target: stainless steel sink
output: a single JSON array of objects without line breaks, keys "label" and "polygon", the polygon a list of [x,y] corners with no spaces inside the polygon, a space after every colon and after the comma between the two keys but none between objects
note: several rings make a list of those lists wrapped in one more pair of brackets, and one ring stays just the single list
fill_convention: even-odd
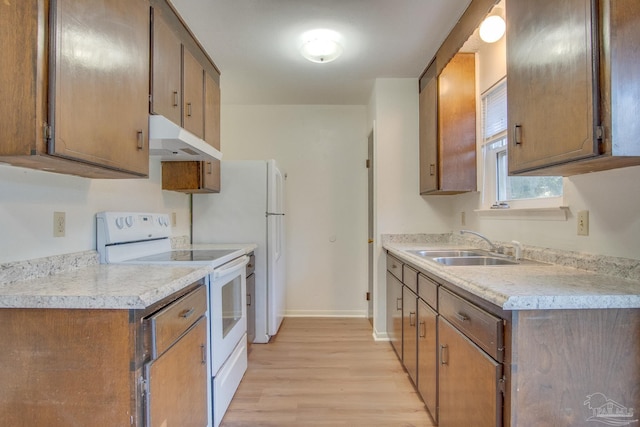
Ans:
[{"label": "stainless steel sink", "polygon": [[488,253],[478,250],[464,249],[458,250],[406,250],[410,253],[425,258],[448,257],[461,257],[482,256],[486,256]]},{"label": "stainless steel sink", "polygon": [[512,265],[520,264],[517,261],[501,258],[482,256],[468,256],[458,257],[452,256],[454,257],[434,257],[433,260],[441,264],[449,266],[489,266]]}]

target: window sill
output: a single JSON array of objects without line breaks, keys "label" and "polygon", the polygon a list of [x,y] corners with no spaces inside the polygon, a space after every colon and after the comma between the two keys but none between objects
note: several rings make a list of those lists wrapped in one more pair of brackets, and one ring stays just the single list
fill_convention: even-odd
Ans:
[{"label": "window sill", "polygon": [[518,208],[496,209],[478,209],[473,211],[482,219],[491,219],[532,220],[561,221],[566,221],[569,213],[569,206],[557,206],[559,207],[535,208]]}]

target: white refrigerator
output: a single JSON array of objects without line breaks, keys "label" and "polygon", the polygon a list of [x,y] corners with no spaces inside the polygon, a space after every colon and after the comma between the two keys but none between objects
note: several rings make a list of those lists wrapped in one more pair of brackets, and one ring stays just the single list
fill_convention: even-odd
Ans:
[{"label": "white refrigerator", "polygon": [[277,332],[284,316],[286,291],[285,276],[284,233],[285,220],[284,203],[284,177],[274,160],[248,160],[244,161],[221,161],[221,191],[217,194],[193,194],[193,225],[192,239],[194,244],[217,243],[254,243],[258,246],[255,252],[255,308],[256,312],[255,343],[267,343]]}]

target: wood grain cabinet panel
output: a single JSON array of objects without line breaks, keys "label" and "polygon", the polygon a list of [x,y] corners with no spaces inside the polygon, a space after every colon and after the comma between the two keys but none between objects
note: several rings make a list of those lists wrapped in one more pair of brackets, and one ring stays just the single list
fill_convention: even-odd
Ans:
[{"label": "wood grain cabinet panel", "polygon": [[218,193],[220,190],[220,160],[213,160],[211,161],[180,161],[162,162],[162,189],[187,193]]},{"label": "wood grain cabinet panel", "polygon": [[417,347],[418,360],[417,365],[418,389],[427,409],[436,423],[438,419],[437,412],[437,370],[437,313],[432,309],[420,298],[418,301],[418,349]]},{"label": "wood grain cabinet panel", "polygon": [[220,88],[218,84],[211,74],[205,72],[205,119],[204,123],[205,127],[204,132],[204,137],[205,141],[220,151],[221,146],[220,141],[220,108],[221,98]]},{"label": "wood grain cabinet panel", "polygon": [[403,343],[403,295],[403,284],[393,275],[388,270],[386,274],[387,320],[387,332],[391,343],[399,359],[403,360],[403,351],[402,347]]},{"label": "wood grain cabinet panel", "polygon": [[440,427],[460,427],[472,425],[478,427],[494,427],[502,425],[502,397],[499,386],[502,375],[502,365],[491,358],[445,320],[441,316],[438,321],[439,354],[439,385],[438,392],[439,404],[438,419]]},{"label": "wood grain cabinet panel", "polygon": [[193,134],[202,139],[204,138],[204,69],[189,50],[183,48],[183,85],[184,89],[183,110],[183,127]]},{"label": "wood grain cabinet panel", "polygon": [[162,11],[156,8],[152,10],[152,61],[151,94],[150,113],[162,115],[178,125],[182,125],[182,74],[181,70],[182,52],[182,45],[181,41],[167,22]]},{"label": "wood grain cabinet panel", "polygon": [[2,97],[13,100],[0,106],[0,160],[14,165],[97,178],[120,178],[143,177],[148,176],[148,131],[149,41],[149,0],[103,0],[91,3],[68,0],[4,3],[0,20],[3,55],[0,72],[3,79]]},{"label": "wood grain cabinet panel", "polygon": [[417,296],[408,286],[403,286],[402,295],[402,335],[403,363],[410,377],[414,384],[418,383],[417,367],[418,351],[417,345],[418,327],[418,301]]},{"label": "wood grain cabinet panel", "polygon": [[640,37],[640,3],[632,0],[572,0],[559,3],[551,0],[510,0],[506,9],[507,33],[507,75],[509,159],[509,173],[528,175],[570,175],[640,164],[640,140],[637,136],[640,128],[636,119],[639,109],[637,99],[640,89],[636,76],[640,60],[640,51],[637,47],[637,41]]},{"label": "wood grain cabinet panel", "polygon": [[423,79],[423,88],[420,97],[420,194],[455,194],[476,190],[476,111],[475,76],[475,55],[470,53],[457,53],[436,79],[428,69]]},{"label": "wood grain cabinet panel", "polygon": [[147,378],[149,390],[149,415],[148,426],[153,427],[178,426],[207,426],[207,384],[206,351],[206,317],[201,317],[199,321],[194,325],[165,353],[159,358],[150,363],[147,368]]}]

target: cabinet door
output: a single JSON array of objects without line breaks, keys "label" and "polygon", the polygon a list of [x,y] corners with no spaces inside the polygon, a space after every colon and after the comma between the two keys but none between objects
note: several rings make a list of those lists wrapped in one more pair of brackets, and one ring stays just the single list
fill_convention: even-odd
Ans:
[{"label": "cabinet door", "polygon": [[147,404],[149,417],[146,424],[153,427],[168,426],[206,426],[208,417],[207,390],[206,343],[206,317],[202,317],[194,326],[166,352],[147,366],[147,379],[148,383]]},{"label": "cabinet door", "polygon": [[145,0],[98,0],[90,2],[82,2],[71,0],[57,0],[51,9],[53,46],[50,56],[53,87],[49,121],[53,126],[53,139],[48,149],[50,154],[94,164],[117,170],[128,171],[138,175],[148,175],[148,143],[149,31],[150,19],[149,2]]},{"label": "cabinet door", "polygon": [[443,193],[455,193],[469,191],[476,191],[476,112],[475,81],[475,55],[471,53],[457,53],[443,70],[438,79],[438,132],[439,136],[438,151],[438,172],[439,190]]},{"label": "cabinet door", "polygon": [[[438,190],[437,163],[437,149],[438,141],[437,116],[438,112],[437,101],[437,77],[434,75],[425,77],[425,84],[419,96],[419,133],[420,179],[420,194],[426,194]],[[430,67],[435,73],[435,66]]]},{"label": "cabinet door", "polygon": [[598,87],[597,68],[593,66],[594,58],[592,19],[592,5],[597,0],[573,0],[560,2],[553,0],[509,0],[506,18],[509,30],[506,38],[507,48],[507,79],[509,146],[509,173],[517,173],[597,155],[599,150],[594,135],[594,119],[598,114],[593,90]]},{"label": "cabinet door", "polygon": [[220,191],[221,173],[220,164],[220,160],[215,159],[210,161],[202,161],[202,189],[208,191],[206,192],[219,193]]},{"label": "cabinet door", "polygon": [[209,73],[205,73],[205,122],[204,137],[205,141],[220,151],[220,89],[218,84],[214,78]]},{"label": "cabinet door", "polygon": [[178,125],[182,125],[181,120],[182,115],[181,106],[181,52],[182,46],[180,40],[164,19],[161,12],[153,8],[152,73],[152,92],[150,113],[162,115]]},{"label": "cabinet door", "polygon": [[204,72],[203,68],[197,60],[187,49],[183,49],[184,102],[183,109],[183,128],[202,139],[204,138]]},{"label": "cabinet door", "polygon": [[388,271],[386,280],[387,288],[387,331],[391,343],[399,358],[402,360],[403,355],[402,346],[402,307],[403,303],[402,296],[402,291],[403,285],[397,278]]},{"label": "cabinet door", "polygon": [[418,389],[427,408],[435,421],[437,422],[437,350],[436,329],[437,315],[422,299],[418,299],[418,364],[417,368],[418,376]]},{"label": "cabinet door", "polygon": [[418,323],[417,308],[417,296],[408,287],[403,286],[402,296],[403,316],[402,321],[403,363],[414,384],[417,384],[417,327]]},{"label": "cabinet door", "polygon": [[498,387],[502,374],[502,366],[490,357],[441,317],[438,318],[439,356],[439,427],[463,427],[471,425],[478,427],[494,427],[502,425],[502,397]]},{"label": "cabinet door", "polygon": [[255,274],[250,274],[246,279],[246,287],[247,297],[246,301],[247,307],[247,340],[248,344],[254,343],[255,335],[255,319],[256,315],[255,296]]}]

